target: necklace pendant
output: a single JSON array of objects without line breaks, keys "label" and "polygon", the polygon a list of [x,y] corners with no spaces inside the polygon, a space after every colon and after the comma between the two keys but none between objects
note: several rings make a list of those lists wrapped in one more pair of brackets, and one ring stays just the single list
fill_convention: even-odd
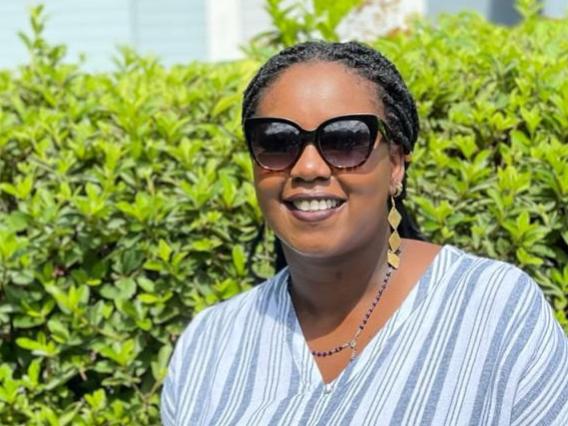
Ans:
[{"label": "necklace pendant", "polygon": [[349,342],[349,347],[353,350],[355,350],[357,343],[356,339],[354,339]]},{"label": "necklace pendant", "polygon": [[350,359],[350,363],[351,362],[355,359],[357,355],[357,351],[353,347]]}]

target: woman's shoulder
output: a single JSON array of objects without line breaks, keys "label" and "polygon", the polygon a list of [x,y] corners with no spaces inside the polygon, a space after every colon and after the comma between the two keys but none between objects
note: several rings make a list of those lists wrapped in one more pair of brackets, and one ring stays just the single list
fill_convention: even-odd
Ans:
[{"label": "woman's shoulder", "polygon": [[287,275],[287,270],[282,270],[274,276],[254,287],[236,295],[224,301],[215,304],[206,308],[194,315],[190,322],[180,337],[180,341],[187,341],[192,339],[197,336],[202,336],[206,335],[208,330],[215,328],[231,328],[240,327],[270,313],[280,303],[285,291],[285,282]]},{"label": "woman's shoulder", "polygon": [[[509,263],[472,253],[450,244],[439,245],[425,241],[407,239],[403,239],[401,266],[402,274],[406,281],[419,284],[427,277],[433,286],[444,282],[449,285],[461,285],[466,281],[478,281],[479,274],[489,274],[490,279],[483,282],[488,283],[493,283],[497,280],[514,281],[517,276],[525,274],[522,270]],[[500,270],[499,274],[493,273]]]},{"label": "woman's shoulder", "polygon": [[436,267],[440,272],[433,281],[428,306],[442,316],[451,311],[457,312],[456,323],[448,322],[447,327],[459,324],[460,329],[469,330],[475,335],[474,330],[483,330],[483,337],[494,351],[514,351],[512,353],[523,353],[523,358],[527,363],[541,347],[568,350],[568,342],[560,325],[556,320],[552,309],[540,287],[530,275],[517,266],[507,262],[475,254],[450,245],[445,245],[438,256]]},{"label": "woman's shoulder", "polygon": [[442,310],[451,299],[454,303],[458,303],[471,314],[480,311],[488,313],[482,317],[495,321],[502,315],[509,315],[509,319],[513,320],[517,313],[521,316],[528,304],[541,308],[548,309],[544,295],[538,284],[524,271],[511,263],[470,252],[452,245],[447,244],[442,246],[419,283],[418,293],[423,295],[428,294],[431,302],[436,301]]},{"label": "woman's shoulder", "polygon": [[517,266],[509,262],[470,252],[452,245],[447,244],[441,247],[440,252],[445,252],[446,264],[446,268],[448,272],[453,270],[456,277],[461,277],[468,281],[474,281],[483,284],[516,285],[524,285],[530,287],[538,287],[532,278],[523,270]]},{"label": "woman's shoulder", "polygon": [[468,281],[480,282],[480,275],[484,276],[482,283],[491,285],[496,283],[500,285],[515,284],[520,278],[528,285],[532,285],[530,277],[521,269],[511,263],[471,252],[450,244],[438,245],[424,241],[412,240],[404,240],[405,247],[411,255],[408,269],[404,272],[407,277],[422,276],[426,273],[433,273],[437,280],[451,276],[448,284],[456,284]]},{"label": "woman's shoulder", "polygon": [[401,262],[401,265],[405,263],[409,265],[404,272],[405,277],[409,277],[414,283],[415,279],[420,279],[419,283],[434,287],[441,285],[453,287],[461,287],[474,284],[477,289],[486,286],[526,286],[539,289],[528,274],[518,267],[508,262],[471,252],[450,244],[438,245],[423,241],[411,240],[404,240],[404,245],[408,253],[408,262]]},{"label": "woman's shoulder", "polygon": [[512,263],[472,253],[450,245],[443,246],[447,263],[444,276],[445,288],[451,292],[461,293],[461,300],[467,300],[467,305],[471,307],[486,310],[492,313],[489,317],[493,318],[497,325],[498,321],[510,323],[523,323],[532,318],[539,316],[548,317],[552,315],[552,311],[540,287],[532,277],[525,271]]}]

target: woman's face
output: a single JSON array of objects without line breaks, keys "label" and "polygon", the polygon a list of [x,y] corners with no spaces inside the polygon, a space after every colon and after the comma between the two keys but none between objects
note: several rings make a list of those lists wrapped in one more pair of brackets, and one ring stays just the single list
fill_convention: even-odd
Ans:
[{"label": "woman's face", "polygon": [[[331,258],[383,243],[387,230],[386,209],[389,192],[402,179],[404,172],[404,163],[398,149],[390,148],[379,132],[373,149],[367,161],[357,168],[342,170],[331,168],[321,157],[313,144],[308,144],[295,164],[288,170],[275,172],[265,170],[254,164],[255,187],[260,206],[268,224],[285,245],[285,250],[290,249],[301,255],[318,258]],[[342,65],[334,62],[315,62],[293,65],[282,73],[262,94],[254,116],[261,117],[278,117],[293,121],[306,130],[313,130],[326,120],[338,116],[363,113],[374,114],[383,118],[383,110],[377,98],[377,89],[375,85]],[[293,201],[308,200],[341,199],[340,205],[325,212],[309,213],[298,212]]]}]

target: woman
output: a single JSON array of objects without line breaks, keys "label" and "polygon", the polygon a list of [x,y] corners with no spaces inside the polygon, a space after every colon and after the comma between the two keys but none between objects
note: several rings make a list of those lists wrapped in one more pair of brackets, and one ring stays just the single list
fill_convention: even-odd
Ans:
[{"label": "woman", "polygon": [[254,165],[254,179],[258,199],[267,222],[281,241],[287,267],[258,287],[198,314],[178,342],[162,394],[162,414],[165,425],[215,425],[522,424],[568,424],[568,343],[536,284],[525,274],[511,265],[476,257],[451,246],[439,246],[422,241],[402,207],[404,177],[419,127],[414,102],[396,69],[381,54],[361,44],[309,42],[285,50],[267,61],[244,92],[243,125]]}]

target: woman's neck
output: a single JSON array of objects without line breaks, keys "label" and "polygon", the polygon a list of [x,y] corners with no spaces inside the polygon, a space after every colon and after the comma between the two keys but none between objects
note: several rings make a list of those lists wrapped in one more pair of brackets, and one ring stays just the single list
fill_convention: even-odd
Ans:
[{"label": "woman's neck", "polygon": [[347,253],[332,259],[323,259],[304,256],[284,247],[286,257],[292,282],[292,294],[296,310],[300,316],[324,319],[334,322],[340,321],[348,315],[362,300],[371,299],[375,294],[386,268],[388,241],[388,230],[385,235],[373,241],[366,247],[351,253]]}]

